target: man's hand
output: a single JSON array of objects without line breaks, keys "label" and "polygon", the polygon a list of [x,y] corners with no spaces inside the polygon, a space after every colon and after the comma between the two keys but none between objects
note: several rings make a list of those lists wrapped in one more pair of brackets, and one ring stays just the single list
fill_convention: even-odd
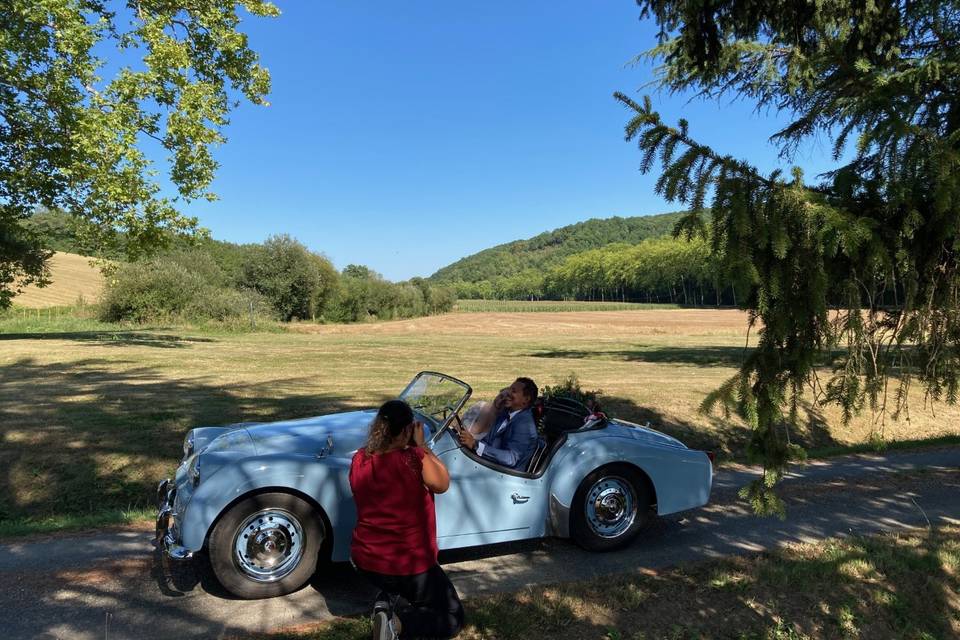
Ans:
[{"label": "man's hand", "polygon": [[476,439],[472,433],[465,429],[460,429],[457,433],[460,440],[463,445],[472,450],[476,450]]}]

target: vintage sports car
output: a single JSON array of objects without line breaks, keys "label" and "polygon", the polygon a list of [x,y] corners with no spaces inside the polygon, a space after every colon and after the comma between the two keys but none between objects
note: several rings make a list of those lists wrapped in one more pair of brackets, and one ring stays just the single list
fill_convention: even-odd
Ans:
[{"label": "vintage sports car", "polygon": [[[589,550],[611,550],[629,542],[652,513],[667,514],[704,505],[708,501],[712,480],[712,457],[658,431],[594,413],[575,401],[548,398],[540,418],[541,441],[527,468],[521,471],[503,468],[462,447],[454,431],[462,427],[460,413],[471,394],[471,386],[446,374],[424,372],[417,374],[399,397],[407,401],[429,431],[428,445],[446,465],[452,478],[449,490],[436,498],[438,544],[442,550],[548,536],[570,537]],[[171,558],[184,559],[205,549],[216,577],[228,591],[242,598],[259,598],[291,593],[309,580],[321,560],[347,561],[356,513],[348,480],[351,457],[364,444],[375,409],[280,422],[194,428],[184,437],[184,455],[174,478],[162,481],[158,488],[157,539]]]}]

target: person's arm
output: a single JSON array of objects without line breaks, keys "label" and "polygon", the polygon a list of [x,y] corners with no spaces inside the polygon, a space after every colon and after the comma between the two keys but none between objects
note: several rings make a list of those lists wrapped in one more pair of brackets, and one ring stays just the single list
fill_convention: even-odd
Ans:
[{"label": "person's arm", "polygon": [[425,455],[422,461],[422,473],[425,486],[434,493],[439,494],[444,493],[449,488],[450,480],[449,474],[445,466],[429,448],[424,448]]},{"label": "person's arm", "polygon": [[425,453],[421,461],[423,482],[425,487],[436,494],[444,493],[449,487],[450,478],[447,469],[431,449],[425,446],[422,422],[415,422],[413,434],[414,443]]}]

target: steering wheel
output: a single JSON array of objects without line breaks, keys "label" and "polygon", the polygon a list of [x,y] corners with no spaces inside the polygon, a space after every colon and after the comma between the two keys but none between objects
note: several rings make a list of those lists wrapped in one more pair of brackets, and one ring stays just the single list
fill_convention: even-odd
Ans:
[{"label": "steering wheel", "polygon": [[464,427],[460,416],[459,413],[454,413],[454,420],[456,421],[457,425],[456,429],[459,431],[463,431]]}]

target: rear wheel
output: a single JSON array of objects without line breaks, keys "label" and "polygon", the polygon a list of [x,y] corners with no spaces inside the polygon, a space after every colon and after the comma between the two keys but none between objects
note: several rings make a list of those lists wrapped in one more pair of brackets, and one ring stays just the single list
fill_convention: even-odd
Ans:
[{"label": "rear wheel", "polygon": [[210,536],[209,555],[213,572],[224,587],[237,597],[254,599],[283,595],[297,590],[310,579],[316,568],[318,553],[324,537],[324,529],[321,519],[309,503],[293,495],[284,493],[265,493],[249,497],[234,505],[218,522]]},{"label": "rear wheel", "polygon": [[649,517],[651,495],[644,477],[635,469],[629,466],[616,464],[597,469],[584,479],[575,493],[571,514],[571,536],[577,544],[588,550],[603,551],[618,549],[628,544],[639,532]]}]

